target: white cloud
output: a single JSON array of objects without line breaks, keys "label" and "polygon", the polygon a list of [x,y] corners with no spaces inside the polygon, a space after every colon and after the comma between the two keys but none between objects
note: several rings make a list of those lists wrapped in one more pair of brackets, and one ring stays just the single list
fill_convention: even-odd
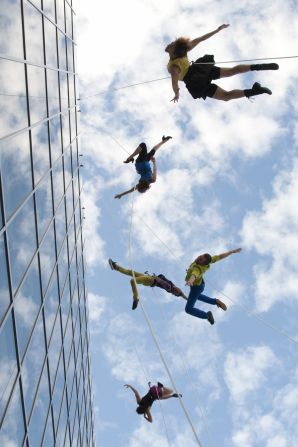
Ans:
[{"label": "white cloud", "polygon": [[103,329],[104,321],[104,315],[106,308],[107,302],[107,298],[101,296],[90,292],[88,294],[88,300],[89,318],[91,334],[92,333],[104,330]]}]

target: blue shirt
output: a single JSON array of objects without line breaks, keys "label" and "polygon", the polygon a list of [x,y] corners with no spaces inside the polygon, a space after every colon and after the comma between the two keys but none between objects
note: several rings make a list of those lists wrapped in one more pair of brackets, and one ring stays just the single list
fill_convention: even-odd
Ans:
[{"label": "blue shirt", "polygon": [[149,161],[146,161],[142,162],[136,162],[135,165],[137,172],[141,175],[140,180],[144,180],[150,183],[152,182],[152,178],[153,174],[151,168],[150,163]]}]

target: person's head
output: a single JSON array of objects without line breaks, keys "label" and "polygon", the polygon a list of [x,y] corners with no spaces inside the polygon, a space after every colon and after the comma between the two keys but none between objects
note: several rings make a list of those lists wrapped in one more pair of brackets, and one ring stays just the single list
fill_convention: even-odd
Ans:
[{"label": "person's head", "polygon": [[140,193],[145,193],[150,187],[149,182],[145,180],[140,180],[138,184],[136,186],[137,191]]},{"label": "person's head", "polygon": [[189,47],[189,43],[190,39],[185,37],[180,37],[166,46],[165,51],[173,58],[178,58],[185,57],[187,54]]},{"label": "person's head", "polygon": [[200,265],[207,265],[211,263],[211,255],[207,253],[204,253],[206,254],[199,255],[195,260],[196,263]]},{"label": "person's head", "polygon": [[146,410],[146,408],[144,406],[140,405],[136,408],[136,412],[140,415],[144,414]]}]

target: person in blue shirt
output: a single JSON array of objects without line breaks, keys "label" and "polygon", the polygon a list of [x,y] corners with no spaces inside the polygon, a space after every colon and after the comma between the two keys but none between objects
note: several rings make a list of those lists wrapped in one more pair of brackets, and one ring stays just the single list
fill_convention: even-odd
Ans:
[{"label": "person in blue shirt", "polygon": [[[114,196],[114,198],[120,199],[123,196],[132,192],[136,190],[141,193],[145,192],[150,188],[150,184],[156,182],[157,175],[156,162],[154,155],[159,148],[173,137],[169,136],[163,136],[161,141],[151,149],[148,153],[146,144],[144,142],[140,143],[136,150],[123,162],[126,163],[134,162],[134,157],[137,156],[135,163],[135,167],[137,172],[140,176],[138,184],[130,189]],[[151,168],[150,161],[152,162],[153,166],[153,172]]]}]

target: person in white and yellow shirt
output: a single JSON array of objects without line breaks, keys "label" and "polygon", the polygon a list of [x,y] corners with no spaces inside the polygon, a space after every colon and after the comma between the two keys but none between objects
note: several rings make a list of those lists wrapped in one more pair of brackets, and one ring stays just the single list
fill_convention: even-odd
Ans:
[{"label": "person in white and yellow shirt", "polygon": [[186,284],[190,286],[190,291],[185,309],[186,313],[201,319],[207,319],[210,324],[214,324],[214,318],[211,311],[206,312],[194,307],[197,300],[208,303],[212,305],[215,305],[226,311],[227,307],[223,302],[218,299],[209,297],[202,294],[205,284],[203,277],[204,273],[210,269],[210,265],[231,255],[240,252],[242,248],[238,248],[233,250],[225,252],[219,255],[212,256],[207,253],[198,256],[195,260],[189,267],[185,278]]}]

